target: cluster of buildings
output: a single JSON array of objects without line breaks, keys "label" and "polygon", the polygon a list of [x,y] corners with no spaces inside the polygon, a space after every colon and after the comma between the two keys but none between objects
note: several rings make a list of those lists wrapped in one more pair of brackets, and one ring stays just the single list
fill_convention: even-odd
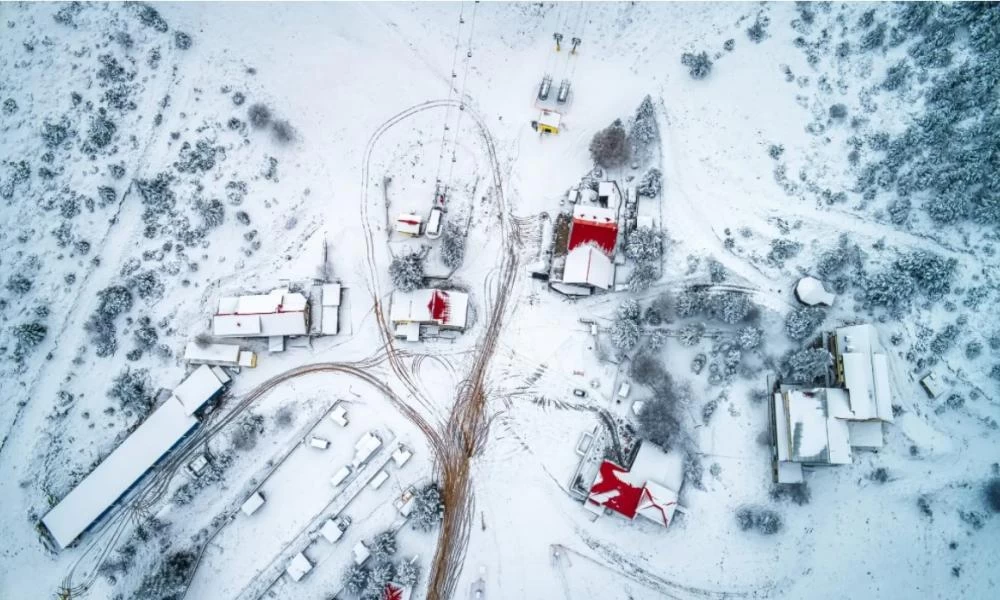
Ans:
[{"label": "cluster of buildings", "polygon": [[769,407],[774,455],[774,479],[779,483],[799,483],[803,481],[803,468],[810,467],[849,464],[853,461],[853,451],[859,449],[879,449],[884,445],[883,424],[893,422],[889,369],[886,351],[879,341],[876,329],[871,325],[866,324],[839,328],[824,337],[824,344],[834,357],[834,377],[826,387],[781,385],[773,392]]},{"label": "cluster of buildings", "polygon": [[[579,296],[592,294],[594,290],[610,290],[615,284],[615,258],[620,236],[619,215],[623,202],[621,190],[615,181],[599,182],[597,191],[585,189],[571,191],[569,199],[574,206],[564,248],[556,247],[548,279],[552,288],[565,294]],[[561,246],[561,239],[557,239],[557,244]]]},{"label": "cluster of buildings", "polygon": [[412,342],[419,341],[422,336],[438,335],[443,331],[463,332],[467,326],[469,307],[469,295],[459,291],[435,289],[421,289],[409,292],[395,291],[392,297],[390,319],[396,337]]},{"label": "cluster of buildings", "polygon": [[170,394],[168,398],[64,498],[43,517],[41,522],[60,550],[64,549],[97,522],[178,444],[200,424],[198,413],[207,402],[217,396],[231,380],[222,368],[201,365],[185,378]]},{"label": "cluster of buildings", "polygon": [[339,310],[341,302],[342,291],[340,283],[318,283],[311,286],[307,292],[293,292],[288,287],[275,289],[265,294],[222,297],[212,318],[212,333],[216,338],[268,338],[270,351],[283,351],[286,337],[336,335],[339,331]]}]

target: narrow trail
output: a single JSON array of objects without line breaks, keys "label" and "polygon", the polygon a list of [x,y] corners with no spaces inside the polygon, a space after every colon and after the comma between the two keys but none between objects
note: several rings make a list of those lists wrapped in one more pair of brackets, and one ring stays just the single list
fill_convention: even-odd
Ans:
[{"label": "narrow trail", "polygon": [[510,213],[504,192],[502,172],[493,138],[481,117],[461,100],[446,99],[423,102],[404,110],[382,123],[368,140],[362,164],[361,213],[366,242],[366,263],[369,273],[369,284],[383,346],[391,369],[416,400],[429,409],[430,404],[411,369],[403,361],[403,354],[395,346],[395,339],[385,315],[376,256],[375,235],[369,216],[370,161],[376,144],[385,133],[404,120],[428,110],[457,108],[471,118],[488,155],[503,244],[499,265],[485,284],[486,324],[481,334],[469,373],[458,386],[458,393],[450,415],[441,432],[426,432],[437,457],[438,474],[445,510],[428,584],[428,598],[434,600],[448,598],[454,593],[463,564],[470,532],[473,501],[471,490],[471,460],[481,449],[488,431],[486,378],[505,317],[510,309],[511,294],[518,271],[519,250],[523,243],[521,229]]}]

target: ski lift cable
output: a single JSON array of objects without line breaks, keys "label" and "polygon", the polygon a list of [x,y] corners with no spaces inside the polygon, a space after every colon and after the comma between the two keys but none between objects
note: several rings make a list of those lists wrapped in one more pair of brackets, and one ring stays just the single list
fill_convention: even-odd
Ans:
[{"label": "ski lift cable", "polygon": [[[448,75],[448,100],[451,101],[454,91],[454,79],[456,71],[458,53],[461,43],[461,33],[464,22],[464,13],[465,1],[462,0],[460,7],[460,13],[458,27],[456,34],[451,69]],[[443,123],[441,141],[435,178],[436,182],[440,182],[441,170],[442,163],[446,148],[446,143],[451,106],[450,108],[450,101],[446,106],[446,112]]]},{"label": "ski lift cable", "polygon": [[[589,5],[581,0],[576,10],[574,24],[571,29],[567,28],[567,33],[571,34],[570,43],[572,45],[572,38],[577,37],[582,39],[581,30],[581,22],[584,29],[586,26],[585,12],[589,10]],[[570,50],[566,52],[562,67],[562,71],[559,77],[560,81],[568,78],[572,78],[575,72],[576,61],[572,52],[572,46],[570,46]],[[570,19],[569,15],[567,15],[567,26]]]},{"label": "ski lift cable", "polygon": [[[474,36],[477,12],[479,3],[477,1],[473,7],[465,62],[465,66],[462,83],[461,94],[458,101],[464,106],[466,99],[466,88],[469,70],[472,60],[472,53]],[[452,152],[452,161],[449,169],[449,173],[445,185],[445,190],[449,189],[451,182],[456,161],[457,144],[458,136],[464,111],[460,108],[457,119],[453,137]]]},{"label": "ski lift cable", "polygon": [[[585,35],[588,23],[587,17],[589,17],[590,4],[581,2],[583,6],[583,18],[582,27],[578,29],[579,33],[575,35],[582,41]],[[572,68],[570,69],[569,78],[571,81],[575,76],[575,72],[580,58],[574,54],[574,59],[572,62]]]}]

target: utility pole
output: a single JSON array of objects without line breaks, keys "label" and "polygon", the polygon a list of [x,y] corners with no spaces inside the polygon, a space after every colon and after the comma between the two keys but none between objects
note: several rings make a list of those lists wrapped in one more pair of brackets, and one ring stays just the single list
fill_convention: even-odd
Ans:
[{"label": "utility pole", "polygon": [[573,37],[571,41],[572,41],[572,45],[571,54],[575,54],[579,45],[581,44],[582,40],[578,37]]},{"label": "utility pole", "polygon": [[554,33],[553,37],[556,43],[556,50],[557,52],[561,51],[561,46],[560,44],[563,38],[562,34],[558,32]]}]

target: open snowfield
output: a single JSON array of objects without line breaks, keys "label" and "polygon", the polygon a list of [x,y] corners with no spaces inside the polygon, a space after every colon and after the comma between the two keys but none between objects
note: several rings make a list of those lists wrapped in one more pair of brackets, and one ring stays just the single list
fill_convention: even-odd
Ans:
[{"label": "open snowfield", "polygon": [[[354,598],[342,581],[355,544],[398,529],[393,564],[412,559],[420,571],[410,597],[515,599],[994,598],[1000,595],[1000,482],[1000,430],[1000,247],[1000,6],[809,3],[194,3],[0,3],[0,507],[0,599],[72,598],[186,600]],[[257,293],[311,278],[341,282],[340,334],[293,342],[275,354],[261,338],[242,344],[258,353],[257,368],[243,368],[198,428],[165,459],[72,546],[58,551],[39,520],[132,431],[189,370],[182,357],[186,343],[207,332],[221,296]],[[798,377],[793,357],[824,330],[873,322],[888,353],[893,415],[881,451],[855,451],[853,464],[807,470],[805,497],[790,498],[773,485],[766,396],[770,377]],[[662,173],[662,190],[640,198],[638,210],[664,237],[653,281],[638,286],[634,256],[617,272],[620,289],[574,300],[555,292],[526,268],[546,253],[545,223],[570,210],[566,192],[596,179],[615,179],[629,195],[652,168]],[[581,435],[599,431],[595,456],[615,457],[646,433],[630,404],[669,395],[675,408],[671,448],[686,457],[679,511],[668,528],[607,513],[596,520],[573,490]],[[463,334],[410,343],[390,339],[384,326],[394,285],[389,263],[410,251],[425,252],[426,285],[469,294],[469,327]],[[449,186],[447,217],[464,236],[465,259],[446,267],[443,241],[392,231],[399,213],[427,215],[439,180]],[[596,176],[590,141],[618,118],[631,137],[643,105],[655,139]],[[394,500],[432,481],[442,486],[445,519],[423,531],[401,517]],[[557,136],[535,132],[537,87],[545,74],[573,83]],[[799,335],[795,282],[806,273],[821,278],[838,299]],[[384,446],[341,486],[329,482],[367,431],[378,431]],[[774,510],[782,522],[773,535],[742,528],[736,512],[747,505]],[[338,514],[352,522],[336,545],[318,537],[318,526]],[[733,320],[707,305],[726,293],[749,303]],[[638,301],[635,339],[623,345],[621,306]],[[315,567],[298,583],[283,568],[301,550]],[[207,474],[195,479],[182,466],[202,452],[212,460]],[[326,416],[338,400],[348,407],[351,423],[342,429]],[[257,490],[268,502],[250,517],[239,508]],[[943,391],[931,399],[918,381],[933,371]],[[404,467],[389,460],[400,442],[414,452]],[[670,384],[642,374],[639,365],[666,370]],[[363,484],[382,468],[390,476],[378,490]],[[305,443],[313,435],[332,441],[324,451]]]}]

